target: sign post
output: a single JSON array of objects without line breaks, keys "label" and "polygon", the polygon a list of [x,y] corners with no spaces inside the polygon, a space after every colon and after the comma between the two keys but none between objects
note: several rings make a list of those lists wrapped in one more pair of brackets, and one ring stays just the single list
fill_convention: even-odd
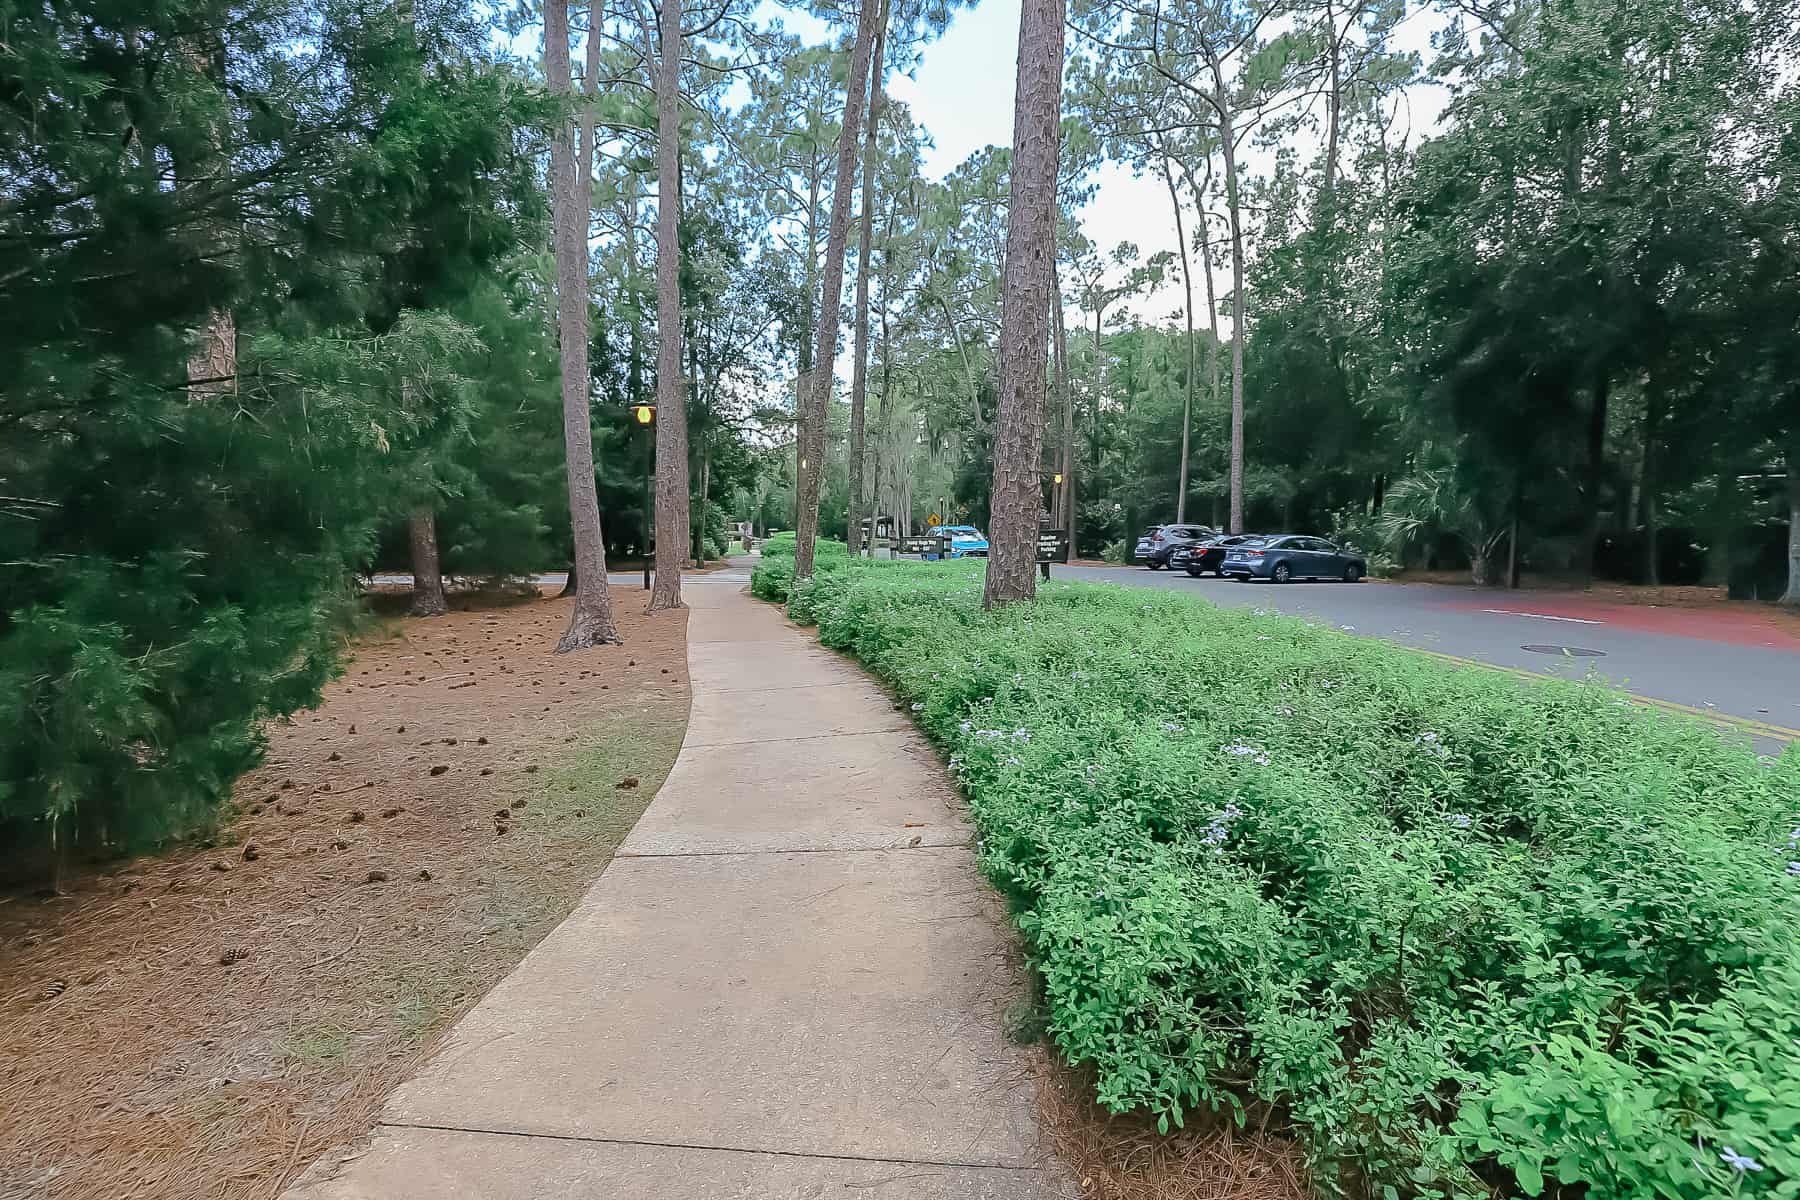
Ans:
[{"label": "sign post", "polygon": [[901,539],[899,546],[899,552],[904,555],[917,555],[926,560],[943,560],[949,558],[949,539],[942,534],[933,533],[928,535]]},{"label": "sign post", "polygon": [[1051,564],[1060,562],[1066,564],[1069,560],[1069,543],[1067,530],[1040,528],[1037,539],[1036,552],[1036,560],[1044,579],[1049,580]]}]

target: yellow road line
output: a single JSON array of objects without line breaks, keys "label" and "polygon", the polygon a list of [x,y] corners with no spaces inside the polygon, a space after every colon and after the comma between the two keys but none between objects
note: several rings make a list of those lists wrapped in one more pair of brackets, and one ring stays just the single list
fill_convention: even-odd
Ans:
[{"label": "yellow road line", "polygon": [[[1748,733],[1758,737],[1790,741],[1800,740],[1800,730],[1768,722],[1737,716],[1626,691],[1620,694],[1639,704],[1699,719],[1719,727]],[[1491,670],[1534,681],[1566,679],[1557,674],[1501,665],[1394,642],[1403,648],[1455,664]]]}]

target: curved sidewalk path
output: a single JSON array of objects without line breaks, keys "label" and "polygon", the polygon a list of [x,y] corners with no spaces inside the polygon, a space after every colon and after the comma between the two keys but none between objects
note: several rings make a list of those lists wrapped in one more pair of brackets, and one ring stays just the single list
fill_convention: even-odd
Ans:
[{"label": "curved sidewalk path", "polygon": [[873,1200],[1044,1200],[1069,1194],[1064,1178],[1039,1148],[1029,1055],[1001,1035],[1003,1010],[1021,992],[999,903],[975,869],[967,831],[937,759],[887,697],[860,672],[741,591],[742,574],[684,587],[693,701],[685,742],[669,778],[614,860],[567,919],[460,1022],[423,1072],[393,1094],[369,1143],[343,1164],[317,1164],[289,1194],[291,1200],[538,1200],[551,1197],[663,1200],[851,1196]]}]

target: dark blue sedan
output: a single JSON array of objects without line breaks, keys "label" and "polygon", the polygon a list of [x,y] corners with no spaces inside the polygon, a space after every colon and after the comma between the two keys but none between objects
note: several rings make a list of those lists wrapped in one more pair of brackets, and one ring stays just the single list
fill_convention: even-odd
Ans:
[{"label": "dark blue sedan", "polygon": [[1222,576],[1241,580],[1258,579],[1284,584],[1296,579],[1327,579],[1353,583],[1361,581],[1367,570],[1366,561],[1360,556],[1319,538],[1302,535],[1263,535],[1249,537],[1228,549],[1218,571]]}]

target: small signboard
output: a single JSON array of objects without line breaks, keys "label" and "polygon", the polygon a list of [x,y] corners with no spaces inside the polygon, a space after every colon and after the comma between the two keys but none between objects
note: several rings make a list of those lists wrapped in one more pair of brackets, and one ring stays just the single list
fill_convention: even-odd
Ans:
[{"label": "small signboard", "polygon": [[1069,544],[1067,530],[1040,529],[1038,533],[1036,561],[1040,564],[1065,563],[1069,562]]},{"label": "small signboard", "polygon": [[916,555],[928,559],[940,559],[948,556],[948,538],[933,534],[926,536],[904,538],[900,540],[899,552],[904,555]]},{"label": "small signboard", "polygon": [[935,527],[941,525],[943,520],[940,514],[933,512],[928,516],[927,521],[928,526]]}]

